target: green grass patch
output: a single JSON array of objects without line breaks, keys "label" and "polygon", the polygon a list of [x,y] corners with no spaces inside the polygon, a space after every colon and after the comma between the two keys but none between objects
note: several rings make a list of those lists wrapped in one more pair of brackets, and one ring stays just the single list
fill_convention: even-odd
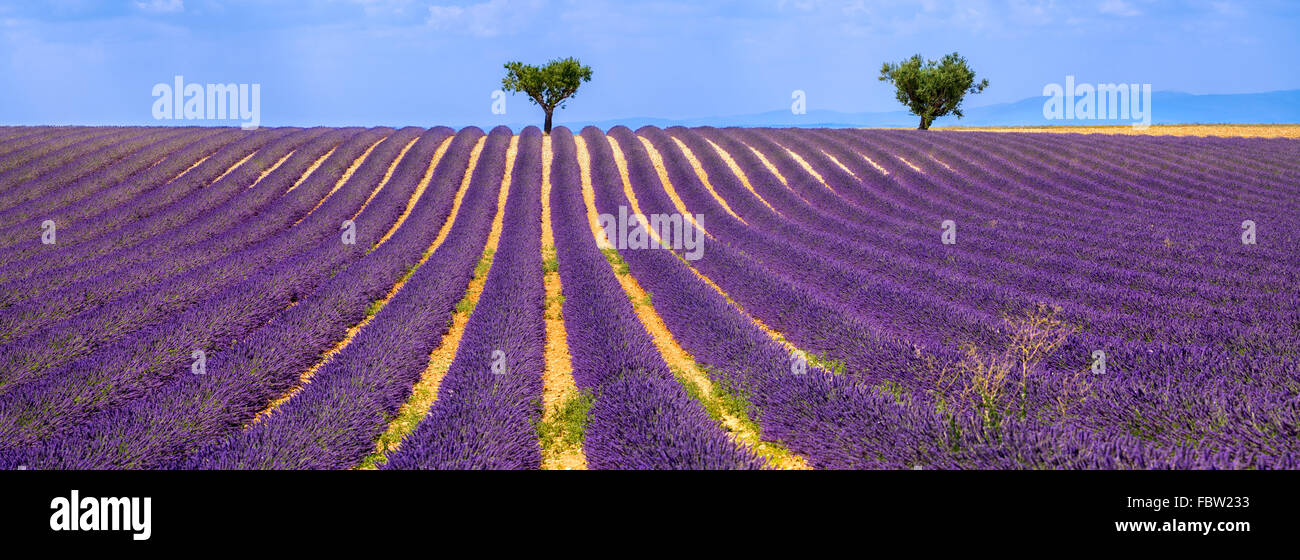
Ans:
[{"label": "green grass patch", "polygon": [[687,378],[681,371],[676,368],[671,368],[675,378],[691,398],[702,405],[710,417],[717,423],[722,424],[723,420],[722,410],[718,403],[713,399],[709,398],[695,382]]},{"label": "green grass patch", "polygon": [[[565,297],[561,294],[557,294],[554,296],[547,298],[545,303],[546,313],[546,317],[550,319],[563,320],[563,306],[565,302]],[[552,305],[554,308],[554,312],[552,315],[551,311]]]},{"label": "green grass patch", "polygon": [[554,405],[554,416],[549,420],[540,421],[534,426],[543,450],[581,445],[585,439],[585,433],[589,420],[589,412],[594,400],[594,394],[588,390],[582,390],[571,395],[563,401]]},{"label": "green grass patch", "polygon": [[613,248],[606,248],[601,250],[607,260],[614,269],[616,274],[621,275],[627,275],[629,272],[628,267],[621,257],[618,251]]},{"label": "green grass patch", "polygon": [[415,272],[419,265],[411,265],[406,269],[399,279],[398,283],[404,282],[410,278]]},{"label": "green grass patch", "polygon": [[748,429],[756,433],[761,433],[755,418],[751,417],[750,411],[754,409],[746,392],[739,387],[734,386],[726,376],[715,370],[705,365],[697,363],[697,368],[705,372],[713,382],[712,396],[717,402],[719,407],[728,414],[738,419]]},{"label": "green grass patch", "polygon": [[894,396],[895,400],[901,404],[906,402],[906,390],[902,385],[892,380],[884,380],[878,387],[881,391],[886,392]]},{"label": "green grass patch", "polygon": [[[826,371],[835,375],[840,375],[844,373],[846,369],[846,363],[840,360],[835,360],[816,353],[805,350],[801,350],[804,354],[805,358],[809,365],[822,368]],[[784,345],[795,346],[783,336],[778,336],[776,339]]]},{"label": "green grass patch", "polygon": [[806,358],[809,364],[820,368],[834,375],[841,375],[845,372],[846,366],[843,361],[830,359],[820,355],[809,352],[805,352]]},{"label": "green grass patch", "polygon": [[[696,366],[713,381],[712,398],[714,405],[738,421],[745,430],[754,434],[763,434],[759,424],[759,411],[753,406],[748,392],[723,373],[697,362]],[[772,461],[781,461],[793,454],[780,441],[760,441],[754,449]]]},{"label": "green grass patch", "polygon": [[[492,267],[494,251],[490,249],[486,249],[482,257],[475,267],[474,278],[484,278]],[[468,295],[456,304],[456,313],[467,315],[471,315],[476,306],[477,298],[473,299]]]},{"label": "green grass patch", "polygon": [[481,277],[487,274],[493,262],[494,252],[492,249],[486,249],[475,269],[475,277]]},{"label": "green grass patch", "polygon": [[[392,432],[386,432],[379,437],[377,447],[378,451],[365,457],[360,464],[360,468],[365,469],[377,468],[386,462],[386,454],[397,446],[406,435],[414,430],[418,423],[423,417],[427,409],[420,407],[410,407],[393,418],[389,418],[385,415],[385,423],[402,422],[405,428]],[[409,400],[422,402],[429,399],[434,387],[420,387],[412,394]]]},{"label": "green grass patch", "polygon": [[553,273],[558,271],[558,260],[554,246],[548,246],[543,248],[543,255],[544,261],[543,263],[544,273]]}]

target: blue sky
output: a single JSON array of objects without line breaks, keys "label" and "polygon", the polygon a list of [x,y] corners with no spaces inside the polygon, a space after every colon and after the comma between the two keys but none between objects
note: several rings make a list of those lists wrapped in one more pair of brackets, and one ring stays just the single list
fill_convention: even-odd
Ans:
[{"label": "blue sky", "polygon": [[1081,82],[1153,83],[1153,89],[1201,93],[1244,93],[1300,88],[1300,3],[1282,0],[1226,1],[1086,0],[1077,1],[811,0],[692,1],[520,0],[437,1],[393,0],[312,0],[261,2],[234,0],[45,1],[0,3],[0,124],[153,124],[151,87],[182,74],[188,82],[261,83],[262,125],[480,125],[540,121],[540,112],[519,95],[509,98],[505,117],[491,114],[491,92],[499,87],[503,62],[516,59],[536,64],[555,57],[575,56],[594,68],[594,76],[556,122],[641,117],[690,118],[789,109],[792,90],[806,91],[808,108],[852,112],[900,110],[888,86],[876,80],[880,64],[920,53],[930,58],[958,50],[992,87],[967,101],[968,107],[1040,96],[1043,86],[1073,74]]}]

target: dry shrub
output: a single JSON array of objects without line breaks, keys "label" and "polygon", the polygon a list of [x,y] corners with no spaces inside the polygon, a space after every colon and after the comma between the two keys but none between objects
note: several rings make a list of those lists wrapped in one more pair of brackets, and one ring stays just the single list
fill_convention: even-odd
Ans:
[{"label": "dry shrub", "polygon": [[[940,394],[955,388],[958,400],[975,404],[987,426],[996,427],[1009,412],[1018,411],[1022,417],[1027,414],[1026,387],[1031,375],[1045,358],[1062,346],[1071,334],[1079,329],[1059,318],[1060,308],[1039,304],[1034,311],[1019,317],[1003,316],[1011,336],[1008,346],[1000,351],[992,352],[983,351],[974,345],[967,345],[965,357],[958,363],[943,369],[940,375]],[[1064,416],[1070,404],[1086,395],[1088,388],[1084,368],[1065,377],[1053,398],[1056,411]]]}]

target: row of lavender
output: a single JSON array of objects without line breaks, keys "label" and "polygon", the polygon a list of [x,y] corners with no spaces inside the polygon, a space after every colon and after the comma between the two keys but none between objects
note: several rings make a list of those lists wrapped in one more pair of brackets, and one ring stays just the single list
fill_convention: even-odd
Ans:
[{"label": "row of lavender", "polygon": [[124,407],[99,414],[72,432],[14,456],[13,461],[67,468],[161,468],[188,460],[199,450],[239,435],[267,405],[297,385],[301,374],[320,360],[320,356],[343,340],[349,327],[365,318],[370,303],[386,295],[395,282],[417,264],[447,218],[471,153],[482,132],[466,128],[452,140],[429,176],[420,168],[451,133],[446,129],[433,129],[411,148],[411,163],[395,172],[392,181],[413,186],[427,179],[428,187],[401,227],[391,237],[364,258],[351,265],[228,350],[216,354],[209,363],[207,376],[180,376]]},{"label": "row of lavender", "polygon": [[[223,257],[212,266],[171,271],[174,277],[162,282],[140,284],[140,288],[38,332],[51,340],[20,340],[3,347],[10,356],[53,356],[56,367],[27,360],[17,362],[26,367],[8,368],[5,389],[0,399],[0,411],[16,421],[6,423],[6,440],[17,442],[43,439],[95,411],[135,397],[165,381],[190,362],[195,348],[215,352],[272,318],[348,262],[363,255],[401,211],[415,187],[414,180],[394,183],[372,195],[401,149],[420,132],[414,129],[396,132],[374,149],[350,179],[331,196],[325,195],[364,148],[387,133],[373,130],[374,137],[354,143],[352,153],[342,147],[334,153],[343,157],[332,166],[327,162],[276,207],[295,214],[302,221],[247,249]],[[359,223],[357,244],[340,244],[335,236],[339,224],[351,217]],[[428,162],[411,160],[410,166],[422,172]],[[250,220],[242,230],[255,229],[262,220]],[[31,410],[42,411],[33,418]]]},{"label": "row of lavender", "polygon": [[533,127],[520,134],[497,244],[481,295],[467,323],[454,358],[439,385],[437,398],[425,417],[397,450],[387,456],[386,469],[538,469],[541,458],[534,427],[541,413],[537,403],[541,391],[545,332],[543,312],[545,290],[542,282],[541,229],[542,133]]},{"label": "row of lavender", "polygon": [[411,392],[448,327],[457,302],[462,298],[487,240],[496,211],[495,202],[501,186],[511,134],[500,127],[486,137],[458,211],[445,238],[399,290],[335,357],[326,362],[299,394],[251,428],[199,450],[197,454],[173,465],[179,468],[250,468],[335,469],[352,468],[375,449],[375,443]]},{"label": "row of lavender", "polygon": [[[944,247],[934,242],[936,227],[942,216],[961,218],[961,208],[940,210],[931,215],[919,216],[911,230],[897,236],[885,239],[883,258],[859,259],[868,264],[874,264],[882,274],[911,264],[909,258],[915,256],[928,259],[933,263],[928,269],[920,269],[924,276],[907,278],[909,284],[920,283],[922,289],[928,284],[941,286],[943,291],[951,291],[954,284],[961,286],[961,296],[958,300],[970,308],[996,312],[1008,309],[979,300],[990,291],[998,288],[998,284],[1006,285],[1006,271],[1020,269],[1015,275],[1023,282],[1025,278],[1032,279],[1034,287],[1043,286],[1043,279],[1035,276],[1035,267],[1027,266],[1012,259],[999,260],[997,256],[1015,255],[1016,248],[1030,246],[1040,239],[1049,239],[1054,236],[1053,232],[1040,230],[1041,235],[1032,235],[993,247],[981,247],[990,243],[978,228],[983,223],[1000,221],[996,212],[980,216],[967,214],[969,219],[959,222],[964,224],[962,242],[951,248]],[[1089,290],[1096,291],[1106,286],[1100,282],[1076,282],[1058,290],[1058,294]],[[1158,302],[1130,297],[1129,301],[1107,302],[1108,307],[1141,307],[1149,310]],[[825,194],[826,188],[809,188],[803,190],[811,196],[821,196],[825,203],[822,207],[833,208],[832,212],[841,210],[845,205],[829,206],[836,200]],[[933,192],[937,190],[934,184],[909,183],[902,192]],[[847,214],[852,218],[870,219],[871,214],[849,205]],[[968,258],[969,266],[943,274],[944,265],[961,263],[961,258]],[[975,283],[982,275],[1004,275],[997,283]],[[1134,325],[1130,322],[1112,320],[1109,324],[1117,326]],[[864,245],[872,243],[875,236],[862,235]],[[910,212],[912,208],[924,208],[919,204],[899,206]],[[1079,248],[1068,253],[1077,262]],[[890,247],[898,253],[891,260]],[[911,328],[924,328],[924,325],[912,324]],[[970,182],[953,182],[959,185],[968,185]],[[896,214],[902,212],[895,207],[891,212]],[[1098,267],[1113,270],[1122,267]],[[1027,304],[1034,298],[1022,298]],[[1111,292],[1114,284],[1127,285],[1112,281]],[[1014,296],[1006,299],[1015,300]]]},{"label": "row of lavender", "polygon": [[[1286,464],[1294,459],[1294,445],[1274,435],[1295,427],[1295,354],[1285,355],[1284,332],[1294,336],[1294,324],[1266,324],[1276,336],[1242,356],[1186,344],[1140,344],[1118,337],[1104,339],[1087,330],[1101,321],[1093,321],[1054,357],[1066,367],[1037,369],[1023,385],[1019,410],[1030,412],[1017,420],[1040,422],[1033,430],[1007,423],[990,428],[987,415],[960,416],[948,401],[946,422],[934,409],[939,380],[934,371],[964,365],[952,357],[950,340],[994,348],[1012,341],[1017,332],[997,319],[996,311],[1036,303],[1061,304],[1056,299],[1031,297],[1013,291],[991,292],[969,305],[972,292],[953,289],[969,276],[979,278],[976,270],[934,282],[929,294],[914,287],[927,287],[925,275],[905,275],[893,283],[883,267],[917,255],[926,256],[949,249],[938,244],[937,220],[914,215],[913,205],[901,205],[869,214],[863,211],[889,187],[901,196],[919,192],[941,201],[945,194],[937,183],[892,185],[904,166],[887,151],[870,155],[872,160],[893,168],[889,177],[872,171],[858,154],[866,141],[841,142],[838,160],[846,166],[858,166],[852,181],[843,179],[827,188],[790,162],[781,170],[799,200],[792,200],[775,177],[766,176],[761,163],[750,161],[744,170],[754,186],[781,214],[759,206],[748,193],[735,188],[733,179],[717,162],[711,149],[683,129],[670,131],[700,156],[713,184],[753,228],[747,231],[710,200],[663,132],[647,128],[639,132],[664,154],[671,182],[689,209],[709,215],[711,239],[696,267],[724,288],[746,311],[785,332],[794,343],[844,361],[856,388],[894,399],[880,388],[883,382],[900,383],[912,390],[910,406],[919,406],[929,424],[928,437],[935,449],[963,449],[958,443],[947,441],[955,434],[980,434],[991,429],[1006,431],[982,436],[996,441],[1011,433],[1040,447],[1060,437],[1094,446],[1122,447],[1133,461],[1092,462],[1080,460],[1075,466],[1186,464]],[[931,238],[939,250],[898,251],[891,264],[888,253],[880,261],[840,259],[839,247],[822,252],[823,263],[802,255],[827,239],[810,236],[818,227],[805,200],[819,200],[823,215],[846,210],[849,216],[912,221],[929,231],[915,235],[912,244]],[[852,324],[854,314],[885,333],[898,333],[925,327],[941,336],[911,340],[922,342],[927,354],[938,358],[929,369],[917,368],[913,356],[884,344],[871,349],[868,336],[857,338],[867,349],[843,348],[825,335]],[[808,149],[801,135],[817,136],[821,133],[705,132],[711,141],[729,147],[729,153],[744,162],[748,145],[763,145],[765,155],[780,165],[790,147],[810,162],[832,150]],[[782,307],[791,297],[764,296],[756,280],[782,285],[782,295],[806,292],[814,299],[840,300],[844,318],[809,331],[785,330],[792,313]],[[1075,398],[1061,414],[1047,414],[1064,389],[1071,386],[1081,363],[1085,370],[1089,354],[1079,350],[1104,348],[1117,356],[1118,371],[1093,382],[1092,399]],[[647,172],[636,173],[639,147],[630,131],[615,129],[610,133],[629,154],[634,181],[645,212],[672,212],[672,207],[662,200],[657,179]],[[876,463],[868,453],[853,461],[823,462],[810,452],[815,463],[830,466],[868,466]],[[1042,458],[1010,456],[996,466],[1040,466]],[[746,271],[744,263],[724,264],[733,245],[755,261]],[[855,291],[861,284],[839,279],[867,272],[866,281],[875,281],[870,292]],[[1287,192],[1287,179],[1283,176],[1261,186],[1259,192]],[[1014,243],[990,253],[1014,264],[1017,250]],[[1207,341],[1224,334],[1212,330],[1219,315],[1212,315],[1194,327],[1211,331]],[[1165,320],[1158,312],[1144,317],[1140,307],[1127,320],[1144,318],[1143,325]],[[820,227],[826,234],[853,241],[857,235],[830,227]],[[925,165],[924,156],[888,146],[911,161]],[[1127,439],[1139,436],[1154,444],[1148,452]],[[804,220],[809,226],[789,229],[788,218]],[[955,179],[948,190],[956,192],[970,184]],[[826,164],[819,170],[823,178],[833,175],[833,168]],[[938,215],[960,211],[959,205],[941,208]],[[935,171],[928,169],[914,172],[913,181]],[[967,307],[969,316],[942,310]],[[984,220],[1017,218],[985,214]],[[723,382],[740,383],[746,376],[738,375]],[[769,369],[780,372],[783,366],[771,362]],[[973,414],[982,403],[975,403],[965,414]],[[1198,446],[1180,445],[1189,440],[1203,442]],[[899,134],[898,144],[915,137]],[[1262,283],[1276,281],[1261,273]],[[1019,241],[1032,248],[1033,238]],[[862,354],[872,354],[874,361],[861,359]],[[921,426],[921,419],[911,418],[908,422]],[[656,297],[656,308],[662,310],[661,297]],[[780,144],[762,136],[780,137]],[[1108,456],[1094,449],[1089,455]],[[728,369],[721,363],[715,365],[724,373]],[[927,460],[917,464],[946,464]],[[943,165],[936,160],[926,167]],[[1293,289],[1282,297],[1294,297]],[[780,232],[778,239],[767,233]]]},{"label": "row of lavender", "polygon": [[[957,274],[951,279],[945,279],[945,283],[937,283],[940,287],[940,292],[942,287],[953,285],[962,281],[969,275],[975,275],[975,272],[964,274]],[[977,304],[979,300],[974,297],[979,294],[976,291],[973,296],[971,291],[967,291],[964,295],[958,292],[959,298],[953,298],[960,303],[964,301],[975,299]],[[918,234],[916,239],[924,239],[924,236],[931,236],[927,234]],[[1044,283],[1044,278],[1035,278],[1036,283]],[[1014,248],[1006,248],[1003,253],[1014,252]],[[945,322],[937,321],[933,325],[943,326]],[[907,312],[905,316],[915,316],[916,312]],[[985,305],[985,308],[998,309],[993,305]],[[913,281],[913,283],[918,283],[923,286],[924,281]],[[1149,324],[1149,321],[1145,322],[1140,322],[1140,324]],[[1004,299],[1007,301],[1016,301],[1013,299]],[[1025,301],[1033,301],[1026,298]],[[897,306],[897,300],[893,304]],[[1087,353],[1083,353],[1083,356],[1087,356]],[[986,270],[990,266],[985,266]],[[998,324],[992,324],[996,326]]]},{"label": "row of lavender", "polygon": [[[1249,434],[1220,432],[1215,445],[1189,446],[1174,437],[1154,438],[1125,424],[1107,426],[1117,406],[1070,411],[1090,418],[1087,426],[1074,425],[1078,419],[1040,413],[1071,379],[1059,371],[1042,370],[1021,386],[1021,410],[1036,410],[992,425],[982,403],[952,402],[942,415],[934,394],[900,402],[897,394],[881,391],[883,382],[906,383],[908,387],[937,386],[936,369],[962,364],[941,345],[925,347],[928,360],[862,324],[856,332],[845,325],[848,314],[830,307],[807,329],[807,310],[816,318],[822,289],[833,287],[814,276],[790,277],[791,268],[805,267],[795,274],[836,272],[818,265],[817,259],[791,260],[789,244],[768,235],[752,242],[755,232],[744,231],[704,194],[685,162],[661,131],[646,129],[640,133],[668,155],[668,175],[687,205],[714,215],[711,242],[725,236],[746,249],[740,254],[721,242],[706,246],[706,258],[694,265],[734,288],[730,293],[765,317],[793,330],[796,341],[827,344],[826,333],[844,333],[841,340],[859,348],[855,356],[875,356],[875,364],[851,359],[851,377],[834,377],[815,367],[812,376],[791,376],[789,355],[713,291],[681,270],[674,282],[662,278],[685,265],[667,254],[634,250],[623,252],[635,274],[656,294],[656,308],[676,329],[698,332],[702,324],[698,304],[712,300],[723,324],[701,336],[681,335],[686,346],[720,375],[718,380],[756,405],[752,413],[765,421],[766,434],[808,454],[817,465],[849,467],[906,465],[1025,467],[1287,466],[1295,460],[1289,451],[1240,445],[1251,440]],[[646,213],[674,211],[636,137],[624,128],[610,133],[628,157],[631,178]],[[605,136],[591,129],[586,133],[593,159],[593,175],[600,211],[611,213],[629,202],[621,196],[614,163],[605,155]],[[695,146],[713,177],[732,183],[728,195],[752,218],[758,206],[737,189],[717,156],[695,140]],[[1214,380],[1192,378],[1185,384],[1202,389],[1214,386]],[[780,222],[782,233],[795,236],[810,233]],[[575,319],[573,329],[609,321]],[[598,439],[587,444],[588,455],[600,452]],[[1201,418],[1206,428],[1222,422],[1222,418]],[[811,248],[828,239],[813,237],[806,245]],[[574,295],[599,294],[601,290],[577,290]],[[821,257],[835,262],[837,253],[827,251]],[[601,308],[581,303],[574,311]],[[804,314],[792,322],[790,308]],[[747,263],[743,257],[759,256],[758,263]],[[1210,397],[1221,405],[1222,393]],[[1247,430],[1266,430],[1270,427],[1250,426]],[[1114,383],[1097,390],[1114,390]],[[702,424],[695,433],[709,432]],[[565,145],[560,131],[557,145]],[[575,350],[575,365],[582,352]]]},{"label": "row of lavender", "polygon": [[[299,374],[366,314],[368,306],[412,266],[438,229],[437,212],[445,216],[478,129],[466,129],[453,142],[408,221],[387,242],[284,311],[268,301],[268,314],[222,304],[253,288],[275,292],[276,282],[235,284],[202,303],[172,313],[90,355],[119,362],[103,367],[85,358],[27,379],[15,376],[13,388],[0,397],[0,410],[14,420],[0,453],[3,465],[43,468],[346,468],[367,453],[418,377],[473,269],[491,223],[491,196],[501,182],[508,131],[496,130],[482,150],[460,213],[445,240],[380,313],[294,397],[260,421],[254,420],[266,404],[295,385]],[[542,338],[540,266],[540,133],[530,129],[521,138],[499,266],[494,266],[480,306],[436,408],[393,461],[392,467],[536,466],[539,456],[532,426],[538,416]],[[563,222],[557,218],[557,228],[584,236],[592,271],[605,276],[604,297],[623,307],[626,326],[639,336],[654,372],[595,373],[583,386],[600,391],[593,432],[596,466],[625,467],[759,466],[755,457],[736,448],[674,381],[639,323],[580,218]],[[556,163],[558,182],[571,185],[570,212],[583,212],[572,139]],[[301,144],[291,150],[253,155],[279,163],[253,167],[267,181],[284,165],[291,177]],[[203,347],[213,351],[207,376],[185,375],[182,348]],[[489,347],[510,358],[508,372],[500,377],[474,365]],[[434,130],[411,150],[411,161],[428,161],[440,131]],[[301,271],[324,256],[318,249],[307,258],[289,260],[278,269]],[[205,320],[213,320],[240,340],[226,350]],[[242,193],[228,206],[236,212],[263,198]],[[399,168],[393,177],[413,182],[413,170]],[[630,409],[649,426],[625,424]],[[609,344],[600,350],[609,359],[624,348]],[[482,447],[499,448],[504,441],[511,453],[482,453]],[[659,396],[644,402],[639,393],[648,386]],[[376,184],[373,174],[353,183]],[[161,242],[162,233],[145,237],[151,242]],[[321,151],[308,147],[306,161]],[[392,152],[375,160],[386,164]]]},{"label": "row of lavender", "polygon": [[[1288,344],[1294,340],[1294,319],[1261,313],[1259,308],[1273,298],[1284,300],[1294,298],[1294,290],[1276,287],[1277,275],[1257,270],[1254,280],[1236,288],[1255,297],[1255,306],[1246,310],[1253,315],[1255,339],[1243,340],[1221,329],[1225,314],[1184,307],[1171,320],[1209,333],[1203,341],[1237,344],[1230,349],[1158,338],[1155,344],[1129,339],[1089,339],[1097,322],[1085,325],[1085,331],[1063,349],[1062,354],[1077,361],[1093,350],[1104,349],[1112,356],[1111,374],[1099,380],[1101,388],[1122,396],[1132,394],[1144,395],[1138,406],[1131,402],[1088,414],[1133,424],[1133,432],[1162,433],[1167,440],[1224,440],[1224,445],[1258,439],[1258,430],[1266,432],[1281,424],[1285,430],[1288,399],[1295,394],[1290,382],[1294,375],[1294,352]],[[1143,314],[1140,306],[1125,319],[1141,326],[1171,321],[1158,307]],[[1198,421],[1189,421],[1186,415],[1161,404],[1173,400],[1187,409],[1219,411]],[[1248,418],[1253,407],[1280,411],[1281,418],[1270,412],[1257,422],[1229,422],[1226,418],[1238,413]],[[1198,277],[1209,283],[1219,271],[1203,265]],[[1094,399],[1094,407],[1133,399]],[[1276,234],[1284,243],[1288,236],[1284,221]],[[1135,254],[1159,255],[1159,251],[1134,249]],[[1232,230],[1223,227],[1220,232],[1234,241]],[[1287,188],[1287,178],[1275,179],[1281,189]],[[1074,269],[1094,268],[1083,260]],[[1273,451],[1274,442],[1267,442],[1264,450]],[[1225,431],[1217,427],[1226,422],[1231,424]],[[1135,262],[1132,267],[1140,270],[1144,264]],[[1212,185],[1199,185],[1201,189],[1212,190]],[[1236,268],[1245,268],[1249,264],[1237,263]],[[1005,252],[1014,254],[1015,248],[1010,246]]]},{"label": "row of lavender", "polygon": [[[1293,261],[1280,260],[1292,240],[1296,166],[1276,155],[1295,151],[1293,144],[1156,141],[1118,146],[1090,139],[965,138],[905,133],[643,130],[608,134],[626,155],[633,187],[643,212],[677,211],[639,138],[646,138],[688,210],[709,216],[704,258],[689,264],[732,296],[739,309],[665,251],[622,251],[677,340],[749,404],[766,437],[788,444],[820,467],[958,467],[1291,466],[1295,447],[1275,435],[1295,428],[1295,307],[1273,312],[1268,300],[1295,301]],[[354,465],[374,442],[420,372],[477,258],[460,220],[430,261],[465,273],[417,283],[420,273],[308,387],[268,420],[240,431],[358,319],[437,229],[414,221],[371,255],[300,250],[328,231],[308,220],[311,197],[331,199],[321,187],[249,237],[213,235],[249,230],[247,219],[265,209],[310,163],[337,150],[342,134],[305,131],[257,152],[195,225],[176,219],[187,205],[150,207],[173,218],[156,232],[68,260],[104,263],[123,296],[107,302],[108,325],[74,331],[75,345],[63,351],[66,340],[0,348],[16,368],[6,368],[0,412],[15,421],[0,457],[6,465],[340,468]],[[749,451],[735,447],[671,378],[587,230],[580,175],[568,130],[557,130],[552,203],[565,299],[564,310],[578,385],[596,394],[586,449],[593,468],[758,467]],[[432,414],[393,458],[391,468],[536,467],[535,420],[540,368],[539,136],[523,134],[506,211],[500,266],[495,266]],[[1003,319],[1048,305],[1079,331],[1025,378],[1015,405],[992,402],[1001,412],[1019,411],[990,423],[989,402],[943,388],[948,370],[971,366],[961,349],[1014,346],[1020,331]],[[194,263],[251,263],[279,255],[258,240],[301,257],[221,291],[182,281],[179,303],[124,298],[167,277],[164,252],[200,246],[217,255]],[[1238,246],[1207,259],[1194,245],[1215,242],[1209,210],[1226,208],[1270,225],[1276,237],[1242,251]],[[606,135],[584,130],[598,212],[628,205]],[[183,167],[179,159],[153,185],[91,183],[72,172],[47,193],[59,201],[83,200],[95,192],[119,193],[103,210],[167,190],[160,179]],[[475,129],[462,130],[412,217],[431,212],[429,196],[449,209]],[[846,364],[847,375],[791,374],[790,356],[745,314],[781,331],[795,344]],[[217,356],[216,376],[176,376],[186,344],[221,348],[226,333],[267,344]],[[403,155],[425,163],[449,132],[429,131],[413,145],[413,131],[399,131],[370,155],[384,161]],[[58,306],[42,306],[34,293],[27,310],[35,316],[1,315],[18,332],[56,332]],[[155,153],[109,161],[95,168],[105,177],[134,177],[172,161]],[[44,161],[36,176],[61,176],[53,157],[80,144],[40,154],[39,141],[0,151],[0,161]],[[391,223],[420,173],[403,158],[378,223]],[[503,131],[485,149],[470,192],[501,179]],[[1111,353],[1112,374],[1078,384],[1078,370],[1093,348]],[[115,276],[112,257],[157,264],[163,275]],[[264,307],[239,302],[240,290],[292,293],[287,310],[275,295]],[[948,218],[963,223],[961,243],[938,245],[935,223]],[[239,161],[227,139],[193,137],[185,142]],[[114,378],[80,355],[120,355]],[[1159,242],[1160,229],[1181,226],[1192,241]],[[488,357],[503,349],[509,366],[501,377],[491,373]],[[367,162],[357,173],[372,188],[384,163]],[[702,165],[724,208],[693,172],[688,153]],[[741,167],[748,184],[733,174],[713,146],[721,147]],[[491,211],[478,207],[477,230],[485,237]],[[50,276],[78,286],[76,266]],[[368,145],[354,137],[340,162]],[[399,340],[395,333],[423,332],[419,341]],[[99,313],[99,301],[84,303],[84,314]]]}]

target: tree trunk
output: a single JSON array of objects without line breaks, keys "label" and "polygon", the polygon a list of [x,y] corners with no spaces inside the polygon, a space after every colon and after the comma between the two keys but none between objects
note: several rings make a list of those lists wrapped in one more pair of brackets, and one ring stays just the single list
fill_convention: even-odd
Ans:
[{"label": "tree trunk", "polygon": [[546,110],[545,114],[544,133],[549,134],[552,128],[552,122],[553,110]]},{"label": "tree trunk", "polygon": [[917,130],[928,130],[930,123],[926,117],[922,116]]}]

